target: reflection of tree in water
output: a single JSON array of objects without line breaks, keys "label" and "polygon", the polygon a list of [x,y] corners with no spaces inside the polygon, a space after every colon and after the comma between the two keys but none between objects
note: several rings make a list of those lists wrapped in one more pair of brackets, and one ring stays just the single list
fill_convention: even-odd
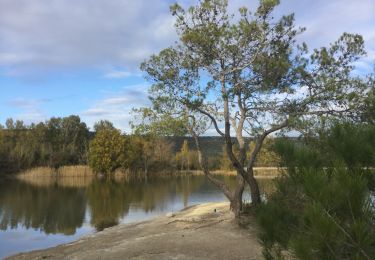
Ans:
[{"label": "reflection of tree in water", "polygon": [[84,189],[70,188],[56,186],[39,187],[16,181],[9,181],[5,182],[0,182],[0,229],[4,230],[16,228],[20,225],[27,228],[32,228],[40,230],[48,234],[62,233],[66,235],[70,235],[74,234],[77,228],[82,226],[85,215],[85,207],[86,203]]},{"label": "reflection of tree in water", "polygon": [[[112,226],[117,224],[120,218],[124,217],[128,214],[130,206],[141,209],[145,212],[151,212],[157,210],[161,211],[166,209],[169,203],[182,199],[184,206],[188,205],[189,198],[193,192],[216,190],[203,176],[189,176],[184,177],[164,178],[150,178],[146,181],[134,180],[121,181],[109,180],[94,180],[87,189],[88,202],[91,212],[91,224],[95,226],[97,230],[101,230],[107,227]],[[273,186],[268,180],[260,181],[261,190],[267,192]],[[221,178],[231,186],[235,186],[236,180],[234,176],[222,176]]]},{"label": "reflection of tree in water", "polygon": [[[208,191],[213,191],[214,196],[217,189],[208,182],[204,176],[188,176],[184,177],[158,178],[150,178],[146,181],[132,180],[125,181],[105,180],[94,179],[86,188],[72,188],[60,186],[58,182],[53,185],[47,186],[33,185],[22,182],[14,181],[0,182],[0,229],[5,230],[21,225],[27,228],[38,229],[48,234],[62,233],[67,235],[74,234],[77,228],[81,227],[85,218],[86,202],[90,211],[90,222],[99,231],[107,227],[118,224],[119,220],[127,215],[131,207],[135,209],[140,209],[145,212],[151,212],[156,210],[163,211],[172,203],[182,200],[184,206],[188,205],[189,198],[193,193],[199,196]],[[272,181],[260,181],[261,190],[267,192],[272,190]],[[231,186],[235,186],[235,176],[222,176],[221,178]]]},{"label": "reflection of tree in water", "polygon": [[201,185],[203,179],[198,179],[194,178],[193,181],[186,181],[186,179],[180,178],[167,179],[163,178],[152,178],[147,181],[132,180],[119,182],[114,180],[94,180],[87,189],[87,194],[88,204],[91,214],[91,223],[99,231],[111,226],[118,224],[119,219],[125,217],[129,211],[130,205],[141,209],[146,212],[150,212],[157,209],[162,210],[166,207],[170,200],[176,198],[182,194],[184,198],[188,198],[191,192]]},{"label": "reflection of tree in water", "polygon": [[127,190],[125,186],[119,183],[112,180],[94,180],[88,187],[86,192],[88,201],[88,205],[90,209],[91,215],[91,224],[99,231],[103,230],[104,228],[116,225],[121,217],[123,217],[128,214],[130,204],[129,197],[129,190]]}]

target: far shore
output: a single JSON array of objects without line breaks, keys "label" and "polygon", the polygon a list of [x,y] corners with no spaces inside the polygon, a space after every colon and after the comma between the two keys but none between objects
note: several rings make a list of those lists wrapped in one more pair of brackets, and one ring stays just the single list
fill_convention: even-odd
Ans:
[{"label": "far shore", "polygon": [[109,259],[262,259],[261,248],[257,238],[257,231],[255,221],[252,216],[248,216],[241,226],[230,211],[228,202],[220,203],[207,203],[189,207],[177,213],[171,213],[148,221],[130,224],[123,224],[83,237],[77,241],[52,248],[14,255],[6,259]]},{"label": "far shore", "polygon": [[[27,170],[16,174],[16,177],[20,179],[26,179],[36,177],[93,177],[97,175],[87,166],[83,165],[78,165],[76,166],[63,166],[56,170],[56,169],[48,167],[39,167]],[[154,172],[149,172],[148,177],[182,176],[195,175],[204,175],[203,171],[199,170],[168,170],[170,171]],[[278,167],[254,167],[255,177],[262,178],[274,178],[278,176],[282,173],[282,168]],[[135,177],[144,178],[145,176],[144,172],[137,172],[135,173],[118,170],[113,173],[114,178],[126,178]],[[236,171],[230,170],[212,170],[212,175],[219,175],[234,176],[237,174]]]}]

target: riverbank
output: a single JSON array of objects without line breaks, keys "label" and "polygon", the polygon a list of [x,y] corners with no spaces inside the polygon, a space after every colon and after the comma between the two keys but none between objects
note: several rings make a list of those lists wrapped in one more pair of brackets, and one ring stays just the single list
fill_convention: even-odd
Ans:
[{"label": "riverbank", "polygon": [[[60,177],[64,178],[67,177],[93,177],[97,175],[92,171],[90,167],[83,165],[78,165],[76,166],[63,166],[56,170],[56,169],[48,167],[39,167],[27,170],[19,173],[15,175],[18,179],[24,179],[44,177]],[[167,170],[169,171],[150,172],[147,177],[165,177],[176,176],[199,175],[204,175],[203,171],[199,170]],[[273,178],[278,176],[282,173],[282,168],[276,167],[254,167],[254,173],[255,177],[269,178]],[[115,178],[121,179],[124,178],[145,178],[144,172],[133,172],[117,170],[111,175]],[[230,170],[213,170],[210,172],[214,175],[221,175],[234,176],[237,174],[236,171]]]},{"label": "riverbank", "polygon": [[152,220],[133,224],[119,225],[91,235],[83,237],[78,241],[48,249],[19,254],[7,259],[261,259],[261,247],[257,241],[255,220],[251,220],[247,228],[240,227],[229,210],[229,203],[207,203],[190,207],[180,212],[156,218]]}]

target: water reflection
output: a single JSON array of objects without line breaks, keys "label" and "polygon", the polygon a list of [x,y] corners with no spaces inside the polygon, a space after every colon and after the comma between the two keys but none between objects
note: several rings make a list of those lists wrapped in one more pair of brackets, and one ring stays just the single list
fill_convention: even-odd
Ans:
[{"label": "water reflection", "polygon": [[[127,180],[116,181],[112,180],[87,179],[83,180],[52,179],[48,180],[43,179],[28,181],[0,181],[0,240],[6,240],[5,234],[16,230],[22,234],[31,229],[42,232],[46,236],[42,239],[47,240],[47,234],[61,234],[65,237],[73,235],[80,229],[79,235],[88,231],[83,226],[90,226],[99,231],[122,222],[138,221],[146,219],[150,216],[181,209],[189,205],[204,202],[225,200],[223,194],[213,186],[202,176],[190,176],[188,177],[162,178],[148,179],[147,181]],[[18,247],[11,252],[15,254],[14,250],[21,251],[45,247],[47,244],[34,241],[23,241],[30,246],[26,248]],[[260,181],[261,189],[265,192],[270,192],[273,184],[269,181]],[[230,176],[220,177],[231,186],[235,186],[235,178]],[[5,246],[0,246],[0,257],[6,255]],[[60,243],[58,238],[54,244]],[[5,243],[8,241],[1,241],[1,245]]]},{"label": "water reflection", "polygon": [[14,229],[21,226],[27,229],[31,228],[40,230],[47,234],[52,234],[61,233],[67,235],[75,234],[76,228],[81,227],[85,217],[85,208],[86,202],[85,189],[80,189],[63,187],[56,185],[44,187],[40,187],[21,182],[12,181],[8,182],[0,182],[0,230]]}]

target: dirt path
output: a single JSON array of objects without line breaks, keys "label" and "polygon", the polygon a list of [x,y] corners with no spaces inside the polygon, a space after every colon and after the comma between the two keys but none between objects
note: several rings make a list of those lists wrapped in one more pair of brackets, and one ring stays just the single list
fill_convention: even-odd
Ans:
[{"label": "dirt path", "polygon": [[109,259],[261,259],[261,247],[257,241],[255,228],[245,229],[239,227],[233,219],[233,215],[229,212],[227,203],[209,203],[191,207],[175,214],[157,218],[150,221],[113,227],[92,235],[86,236],[75,242],[43,250],[15,255],[8,259]]}]

